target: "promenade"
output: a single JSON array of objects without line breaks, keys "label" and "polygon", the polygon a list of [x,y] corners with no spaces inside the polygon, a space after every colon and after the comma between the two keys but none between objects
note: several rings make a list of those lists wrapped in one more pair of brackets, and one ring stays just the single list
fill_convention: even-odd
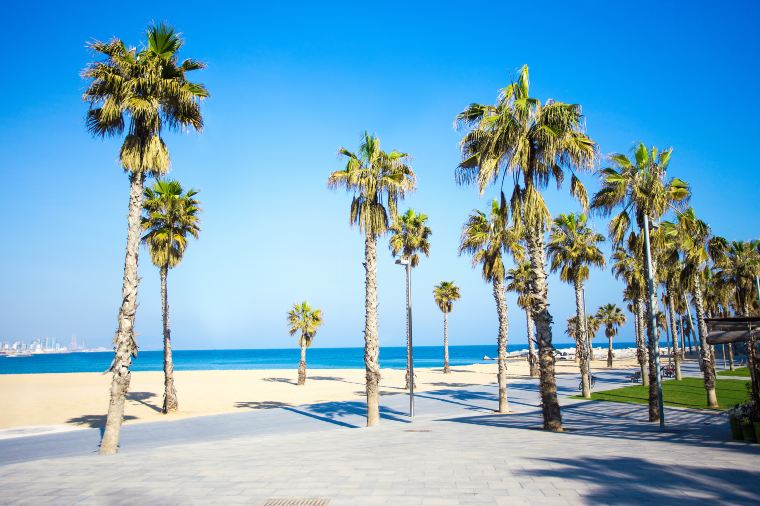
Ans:
[{"label": "promenade", "polygon": [[[667,408],[668,427],[663,431],[646,421],[646,406],[573,400],[579,377],[563,374],[558,381],[566,433],[556,434],[542,431],[536,380],[516,379],[509,383],[511,415],[495,415],[492,410],[496,403],[496,387],[457,383],[417,396],[416,416],[412,424],[407,417],[408,396],[402,394],[382,396],[382,425],[363,429],[363,400],[292,407],[274,402],[249,406],[267,408],[246,413],[212,416],[162,423],[132,424],[124,427],[120,453],[112,457],[97,456],[99,428],[0,440],[0,504],[207,504],[211,503],[361,505],[440,505],[561,504],[669,502],[684,505],[718,501],[723,504],[755,504],[760,496],[760,446],[728,441],[726,415]],[[626,372],[597,372],[597,390],[625,384]]]}]

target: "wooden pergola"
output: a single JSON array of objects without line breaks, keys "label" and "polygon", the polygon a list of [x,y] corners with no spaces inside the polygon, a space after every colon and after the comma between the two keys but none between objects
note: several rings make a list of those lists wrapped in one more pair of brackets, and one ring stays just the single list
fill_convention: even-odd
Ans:
[{"label": "wooden pergola", "polygon": [[760,365],[758,361],[757,344],[760,337],[760,317],[735,317],[731,318],[705,318],[708,330],[707,343],[713,345],[741,342],[747,342],[747,363],[751,379],[752,388],[751,397],[756,409],[760,410]]}]

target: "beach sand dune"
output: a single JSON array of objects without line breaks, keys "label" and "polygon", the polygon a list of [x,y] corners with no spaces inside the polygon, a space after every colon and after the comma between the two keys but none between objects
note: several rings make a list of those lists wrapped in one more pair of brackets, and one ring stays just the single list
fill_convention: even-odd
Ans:
[{"label": "beach sand dune", "polygon": [[[125,423],[167,420],[222,413],[333,401],[362,400],[364,393],[364,369],[316,369],[308,371],[307,385],[296,386],[297,370],[271,370],[175,371],[175,377],[180,407],[178,412],[168,415],[161,414],[163,395],[163,372],[133,372],[125,415]],[[37,426],[101,427],[105,419],[111,375],[98,373],[0,375],[0,429]],[[452,374],[444,375],[441,368],[416,368],[417,391],[427,391],[451,387],[463,387],[496,383],[496,363],[452,367]],[[381,395],[404,393],[404,370],[382,369]],[[511,358],[509,366],[509,377],[528,377],[528,367],[524,358]],[[557,373],[578,373],[578,366],[571,360],[557,362]],[[637,366],[634,359],[616,360],[615,368],[631,368]],[[591,368],[598,370],[606,369],[604,361],[595,361]]]}]

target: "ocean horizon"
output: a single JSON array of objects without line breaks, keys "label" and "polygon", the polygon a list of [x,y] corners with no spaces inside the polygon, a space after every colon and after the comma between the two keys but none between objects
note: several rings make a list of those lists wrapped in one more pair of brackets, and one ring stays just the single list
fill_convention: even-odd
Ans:
[{"label": "ocean horizon", "polygon": [[[297,369],[300,355],[297,348],[282,349],[173,350],[174,370],[196,370]],[[100,352],[73,352],[57,354],[37,354],[26,357],[12,357],[0,356],[0,374],[31,374],[52,373],[103,372],[107,370],[113,357],[113,351]],[[307,364],[310,369],[364,369],[363,347],[346,348],[310,348],[307,353]],[[469,345],[449,346],[450,366],[462,366],[485,362],[483,356],[495,357],[498,348],[494,345]],[[414,367],[443,367],[443,346],[414,346]],[[140,351],[131,368],[134,371],[161,371],[163,367],[163,352],[159,350]],[[406,367],[406,348],[402,346],[380,348],[380,364],[382,368],[402,369]],[[507,350],[512,353],[527,350],[528,344],[510,344]],[[635,342],[614,342],[613,349],[635,348]],[[557,343],[556,349],[574,349],[575,345],[571,343]],[[594,348],[607,346],[597,341]]]}]

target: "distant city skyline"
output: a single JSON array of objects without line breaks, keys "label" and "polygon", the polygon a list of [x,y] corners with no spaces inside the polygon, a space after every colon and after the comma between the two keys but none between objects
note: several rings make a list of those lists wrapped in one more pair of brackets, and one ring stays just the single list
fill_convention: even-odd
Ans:
[{"label": "distant city skyline", "polygon": [[[256,5],[212,9],[191,2],[182,8],[137,2],[131,8],[106,3],[97,9],[15,3],[6,7],[6,25],[0,35],[4,47],[26,47],[6,54],[4,88],[0,101],[0,211],[5,218],[0,253],[0,340],[77,335],[92,346],[111,347],[120,297],[126,228],[128,179],[117,162],[120,139],[96,140],[86,132],[81,70],[92,58],[84,43],[118,36],[131,46],[141,44],[149,22],[166,20],[187,40],[180,55],[206,61],[208,68],[193,75],[212,93],[203,106],[205,132],[165,136],[172,158],[171,177],[200,190],[202,234],[189,244],[183,263],[168,273],[173,344],[176,349],[295,347],[297,342],[287,334],[285,315],[292,302],[304,300],[323,310],[325,323],[315,338],[314,347],[362,347],[364,295],[363,242],[359,231],[347,224],[351,195],[326,189],[327,174],[342,167],[337,148],[356,149],[364,129],[378,134],[384,148],[410,152],[419,189],[400,205],[429,215],[431,255],[412,274],[415,344],[439,345],[443,318],[431,295],[435,283],[454,279],[463,294],[449,317],[450,345],[495,343],[497,322],[491,289],[456,251],[462,224],[473,209],[484,209],[498,193],[498,183],[479,198],[476,189],[454,184],[460,134],[452,128],[453,117],[471,102],[491,103],[521,65],[530,64],[533,96],[582,104],[589,135],[599,143],[601,153],[628,152],[636,141],[674,150],[669,173],[691,184],[696,213],[729,241],[760,238],[756,201],[760,178],[751,148],[760,132],[756,94],[760,37],[755,25],[759,6],[754,2],[640,3],[635,6],[556,2],[539,7],[478,2],[437,4],[435,9],[409,3]],[[397,346],[404,344],[404,275],[390,255],[385,237],[378,242],[380,345]],[[141,349],[160,349],[161,331],[158,272],[141,247],[137,340]],[[586,288],[588,311],[611,301],[623,308],[622,285],[606,270],[592,269]],[[566,343],[565,320],[575,312],[572,287],[551,276],[549,289],[555,341]],[[526,343],[524,315],[509,293],[510,343]],[[580,211],[565,189],[546,192],[551,213]],[[471,34],[465,17],[505,20],[505,25]],[[354,31],[346,29],[368,15],[380,21]],[[616,339],[634,341],[631,317]],[[599,188],[594,175],[580,176],[591,193]],[[595,216],[589,223],[606,234],[606,222]],[[42,76],[39,59],[29,55],[47,55]]]}]

